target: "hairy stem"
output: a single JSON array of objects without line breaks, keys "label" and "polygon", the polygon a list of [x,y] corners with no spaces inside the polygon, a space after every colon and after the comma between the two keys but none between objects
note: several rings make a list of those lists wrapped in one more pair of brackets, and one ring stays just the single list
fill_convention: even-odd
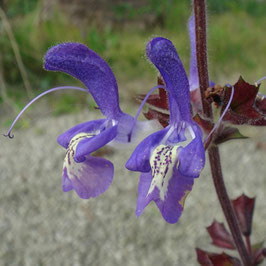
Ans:
[{"label": "hairy stem", "polygon": [[213,116],[212,111],[210,104],[206,101],[205,95],[205,91],[209,86],[208,68],[207,55],[206,32],[206,18],[205,1],[203,0],[194,0],[194,11],[195,19],[196,41],[196,46],[197,62],[199,78],[201,97],[203,112],[207,117],[212,119]]},{"label": "hairy stem", "polygon": [[[208,151],[211,170],[213,180],[217,195],[227,222],[235,243],[237,249],[241,258],[243,265],[248,266],[252,265],[251,260],[248,253],[241,235],[240,229],[233,209],[229,198],[226,189],[223,178],[219,150],[217,146],[211,146]],[[210,104],[206,101],[205,96],[205,91],[209,86],[208,68],[207,59],[206,24],[206,5],[205,0],[194,0],[194,10],[196,29],[196,44],[197,62],[201,95],[203,109],[203,113],[205,117],[212,120],[213,119],[212,108]]]},{"label": "hairy stem", "polygon": [[251,245],[250,238],[249,236],[245,236],[246,245],[250,256],[252,256],[252,249]]}]

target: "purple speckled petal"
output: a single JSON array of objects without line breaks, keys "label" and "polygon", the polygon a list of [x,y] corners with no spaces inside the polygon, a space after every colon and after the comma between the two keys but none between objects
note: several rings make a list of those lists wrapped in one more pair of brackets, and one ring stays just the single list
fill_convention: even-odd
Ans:
[{"label": "purple speckled petal", "polygon": [[77,43],[63,43],[49,49],[44,58],[45,62],[44,67],[47,70],[64,72],[78,79],[84,83],[89,90],[100,109],[105,116],[111,119],[114,119],[120,116],[122,112],[119,106],[119,100],[117,84],[114,74],[106,62],[94,52],[86,47],[85,45]]},{"label": "purple speckled petal", "polygon": [[189,83],[190,89],[191,91],[196,89],[199,88],[199,84],[198,71],[197,64],[196,49],[196,45],[195,26],[195,19],[194,15],[192,15],[189,20],[188,25],[190,40],[190,46],[191,50],[190,59],[190,66]]},{"label": "purple speckled petal", "polygon": [[202,135],[201,130],[197,125],[193,125],[193,130],[195,134],[195,138],[185,147],[180,151],[179,156],[179,168],[180,173],[188,177],[195,178],[199,177],[200,173],[204,167],[205,163],[205,151],[202,140]]},{"label": "purple speckled petal", "polygon": [[75,163],[74,167],[69,168],[64,167],[63,171],[62,184],[63,191],[67,192],[74,189],[80,198],[87,199],[92,197],[96,197],[105,192],[108,188],[112,182],[113,177],[114,173],[114,169],[113,164],[109,161],[105,159],[88,156],[84,162],[80,163]]},{"label": "purple speckled petal", "polygon": [[65,132],[60,135],[57,139],[58,143],[62,146],[67,149],[70,141],[74,136],[82,132],[87,133],[92,132],[96,132],[100,127],[106,120],[107,119],[99,119],[101,120],[96,120],[82,123],[75,126],[71,128]]},{"label": "purple speckled petal", "polygon": [[127,169],[132,171],[149,172],[151,168],[150,166],[150,162],[149,162],[152,150],[160,143],[167,132],[168,132],[169,128],[168,127],[152,134],[143,140],[134,150],[126,164]]},{"label": "purple speckled petal", "polygon": [[157,67],[161,74],[166,84],[166,87],[169,93],[170,123],[178,123],[180,119],[175,119],[175,116],[178,116],[177,112],[179,110],[182,120],[189,121],[191,120],[190,107],[190,99],[189,84],[185,70],[181,61],[174,46],[170,40],[163,38],[159,37],[155,38],[147,44],[146,53],[149,58],[153,64]]},{"label": "purple speckled petal", "polygon": [[81,162],[85,160],[85,156],[97,150],[105,145],[115,138],[117,134],[117,125],[116,125],[102,131],[98,134],[90,138],[85,138],[79,141],[76,148],[74,159],[77,162]]},{"label": "purple speckled petal", "polygon": [[166,196],[164,200],[161,199],[159,191],[157,187],[148,195],[147,195],[149,188],[150,184],[152,180],[151,172],[147,173],[142,173],[140,177],[138,189],[138,199],[136,211],[137,216],[141,215],[144,209],[149,203],[152,199],[156,204],[160,211],[163,218],[169,223],[176,223],[179,219],[182,213],[184,207],[184,203],[187,196],[191,190],[194,182],[194,180],[182,175],[176,170],[173,173],[172,177],[169,182],[168,186],[168,190]]}]

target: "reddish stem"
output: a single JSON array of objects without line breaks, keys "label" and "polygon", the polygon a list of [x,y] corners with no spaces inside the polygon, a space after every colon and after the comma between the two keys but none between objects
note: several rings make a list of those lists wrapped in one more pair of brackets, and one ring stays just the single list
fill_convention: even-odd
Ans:
[{"label": "reddish stem", "polygon": [[252,250],[249,236],[245,236],[246,245],[250,256],[252,256]]},{"label": "reddish stem", "polygon": [[[211,170],[213,180],[217,195],[226,219],[233,238],[241,259],[244,266],[251,266],[251,260],[248,253],[241,235],[240,229],[233,209],[229,198],[226,189],[223,178],[221,164],[220,159],[219,150],[217,146],[212,145],[208,151]],[[206,27],[206,7],[205,0],[194,0],[194,10],[196,27],[196,42],[197,62],[201,95],[203,109],[203,113],[208,119],[213,119],[212,108],[210,104],[206,101],[205,96],[205,90],[209,87],[208,66],[207,62]]]},{"label": "reddish stem", "polygon": [[211,168],[212,176],[217,195],[227,222],[233,238],[234,242],[239,254],[242,261],[243,265],[247,266],[251,266],[251,259],[248,253],[241,235],[240,229],[234,212],[229,198],[227,193],[223,178],[222,170],[220,161],[220,157],[218,147],[213,145],[209,149],[208,151]]},{"label": "reddish stem", "polygon": [[209,103],[205,97],[205,90],[209,87],[208,66],[207,58],[206,25],[206,9],[204,0],[194,0],[194,11],[195,19],[196,41],[196,47],[197,61],[199,80],[200,90],[201,94],[201,98],[203,110],[203,114],[207,117],[213,119],[212,109]]}]

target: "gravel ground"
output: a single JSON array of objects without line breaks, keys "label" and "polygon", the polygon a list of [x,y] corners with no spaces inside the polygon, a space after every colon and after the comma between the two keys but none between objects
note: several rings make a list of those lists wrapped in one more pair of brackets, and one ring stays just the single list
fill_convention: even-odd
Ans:
[{"label": "gravel ground", "polygon": [[[1,174],[0,187],[0,265],[57,265],[93,265],[106,266],[119,265],[134,266],[138,265],[157,266],[179,265],[184,266],[197,265],[194,247],[207,248],[214,251],[219,249],[212,248],[205,227],[211,224],[214,218],[220,221],[224,221],[209,173],[209,165],[207,164],[200,178],[196,181],[192,192],[186,202],[185,210],[178,224],[174,225],[167,224],[161,217],[156,207],[153,203],[145,210],[142,216],[137,219],[134,215],[137,193],[138,174],[127,171],[123,166],[130,153],[123,151],[116,153],[109,153],[106,157],[112,160],[115,165],[115,177],[113,183],[107,192],[96,199],[82,200],[73,192],[63,193],[61,189],[61,177],[62,165],[65,152],[56,142],[57,135],[78,123],[96,118],[85,111],[75,114],[56,117],[46,117],[32,123],[32,128],[25,130],[16,130],[14,140],[1,138],[0,163]],[[266,218],[265,197],[266,186],[265,171],[265,149],[257,147],[258,142],[265,141],[265,130],[252,129],[245,131],[253,137],[243,141],[234,141],[221,145],[221,154],[224,173],[228,190],[232,198],[237,197],[243,192],[250,196],[257,196],[256,209],[254,217],[253,240],[257,242],[265,239]],[[0,132],[5,133],[8,129],[1,127]]]}]

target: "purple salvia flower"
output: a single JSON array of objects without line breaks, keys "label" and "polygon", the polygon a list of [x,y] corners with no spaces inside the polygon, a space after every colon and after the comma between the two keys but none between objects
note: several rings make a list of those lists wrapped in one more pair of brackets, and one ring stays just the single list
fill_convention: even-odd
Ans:
[{"label": "purple salvia flower", "polygon": [[[105,159],[91,156],[91,153],[102,147],[116,138],[120,138],[125,140],[127,133],[127,127],[130,128],[130,121],[132,121],[132,117],[122,112],[119,105],[118,90],[116,80],[110,68],[106,62],[94,52],[89,49],[84,45],[77,43],[64,43],[51,48],[46,54],[44,68],[48,70],[64,72],[78,79],[84,83],[93,97],[106,119],[102,119],[83,123],[75,126],[58,137],[58,143],[67,149],[67,151],[63,167],[62,185],[65,192],[74,189],[81,198],[87,199],[91,197],[96,197],[107,189],[110,185],[112,181],[114,173],[114,168],[112,163]],[[129,124],[121,128],[120,124],[129,121]]]},{"label": "purple salvia flower", "polygon": [[172,42],[164,38],[156,38],[148,43],[146,50],[147,56],[160,72],[165,82],[169,100],[170,119],[169,126],[147,137],[137,146],[126,165],[129,170],[141,172],[138,189],[138,199],[136,211],[136,215],[139,216],[147,205],[153,200],[156,204],[165,220],[170,223],[176,223],[183,211],[185,199],[192,188],[194,182],[194,178],[198,177],[205,164],[205,153],[202,141],[202,134],[201,130],[196,123],[192,120],[190,110],[190,99],[189,82],[181,61]]},{"label": "purple salvia flower", "polygon": [[91,153],[114,140],[115,141],[125,143],[135,141],[138,130],[144,132],[147,128],[147,123],[137,122],[136,127],[133,117],[121,111],[119,104],[119,100],[117,83],[114,74],[106,62],[94,52],[82,44],[76,43],[64,43],[51,48],[46,54],[44,68],[47,70],[64,72],[78,79],[85,84],[106,119],[91,121],[77,125],[67,131],[58,137],[58,143],[67,149],[67,153],[64,161],[62,182],[64,191],[68,191],[74,189],[81,198],[85,198],[96,197],[107,189],[111,183],[113,178],[114,170],[113,164],[108,160],[101,158],[92,157]]}]

